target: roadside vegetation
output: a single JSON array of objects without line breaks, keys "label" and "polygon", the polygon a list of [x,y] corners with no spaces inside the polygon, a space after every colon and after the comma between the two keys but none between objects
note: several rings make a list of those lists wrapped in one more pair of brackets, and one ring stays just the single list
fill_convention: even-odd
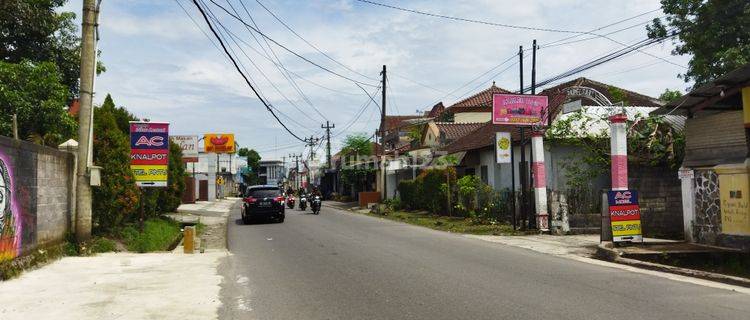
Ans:
[{"label": "roadside vegetation", "polygon": [[156,218],[145,221],[142,233],[140,232],[137,225],[130,225],[124,228],[121,233],[123,243],[129,251],[142,253],[147,252],[164,251],[173,249],[181,239],[182,235],[179,224],[173,220]]}]

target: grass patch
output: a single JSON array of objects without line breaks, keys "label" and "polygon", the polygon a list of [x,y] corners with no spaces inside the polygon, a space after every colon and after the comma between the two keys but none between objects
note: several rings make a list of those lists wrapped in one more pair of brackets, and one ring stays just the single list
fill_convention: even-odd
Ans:
[{"label": "grass patch", "polygon": [[469,218],[438,216],[422,212],[416,212],[394,211],[383,215],[372,213],[364,213],[367,215],[398,221],[442,231],[480,235],[522,235],[527,233],[520,231],[515,231],[510,225],[501,223],[493,224],[475,224]]},{"label": "grass patch", "polygon": [[170,249],[181,236],[180,227],[178,223],[172,220],[162,219],[151,219],[144,222],[143,232],[139,232],[138,227],[134,225],[127,226],[122,231],[122,240],[129,251],[140,252],[140,253],[158,251],[165,251]]}]

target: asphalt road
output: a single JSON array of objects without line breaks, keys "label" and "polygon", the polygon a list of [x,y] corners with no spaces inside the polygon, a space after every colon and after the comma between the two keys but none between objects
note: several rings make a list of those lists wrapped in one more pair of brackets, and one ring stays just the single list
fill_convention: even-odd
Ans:
[{"label": "asphalt road", "polygon": [[228,229],[229,250],[233,253],[219,266],[224,278],[221,293],[223,305],[219,317],[229,319],[583,319],[750,319],[750,295],[577,261],[366,216],[353,214],[326,207],[319,217],[288,209],[285,224],[241,225],[239,211],[235,210]]}]

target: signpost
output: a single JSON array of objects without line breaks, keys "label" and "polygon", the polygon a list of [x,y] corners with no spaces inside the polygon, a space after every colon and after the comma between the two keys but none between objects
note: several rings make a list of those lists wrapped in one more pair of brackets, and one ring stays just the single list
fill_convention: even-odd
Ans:
[{"label": "signpost", "polygon": [[198,162],[198,137],[189,135],[175,135],[171,137],[172,141],[178,144],[182,150],[182,159],[184,163],[193,163]]},{"label": "signpost", "polygon": [[133,172],[137,186],[142,187],[166,187],[167,183],[169,144],[168,123],[144,122],[130,122],[131,160],[131,169]]},{"label": "signpost", "polygon": [[641,227],[640,210],[638,200],[638,192],[634,190],[613,190],[608,192],[608,200],[613,242],[643,242]]}]

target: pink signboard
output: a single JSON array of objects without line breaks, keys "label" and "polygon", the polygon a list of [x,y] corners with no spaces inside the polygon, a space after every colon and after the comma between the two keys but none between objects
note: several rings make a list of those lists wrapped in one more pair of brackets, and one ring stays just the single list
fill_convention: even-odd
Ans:
[{"label": "pink signboard", "polygon": [[547,96],[526,95],[504,94],[493,94],[493,117],[492,119],[494,124],[518,125],[524,125],[529,126],[543,123],[546,119],[548,100]]}]

